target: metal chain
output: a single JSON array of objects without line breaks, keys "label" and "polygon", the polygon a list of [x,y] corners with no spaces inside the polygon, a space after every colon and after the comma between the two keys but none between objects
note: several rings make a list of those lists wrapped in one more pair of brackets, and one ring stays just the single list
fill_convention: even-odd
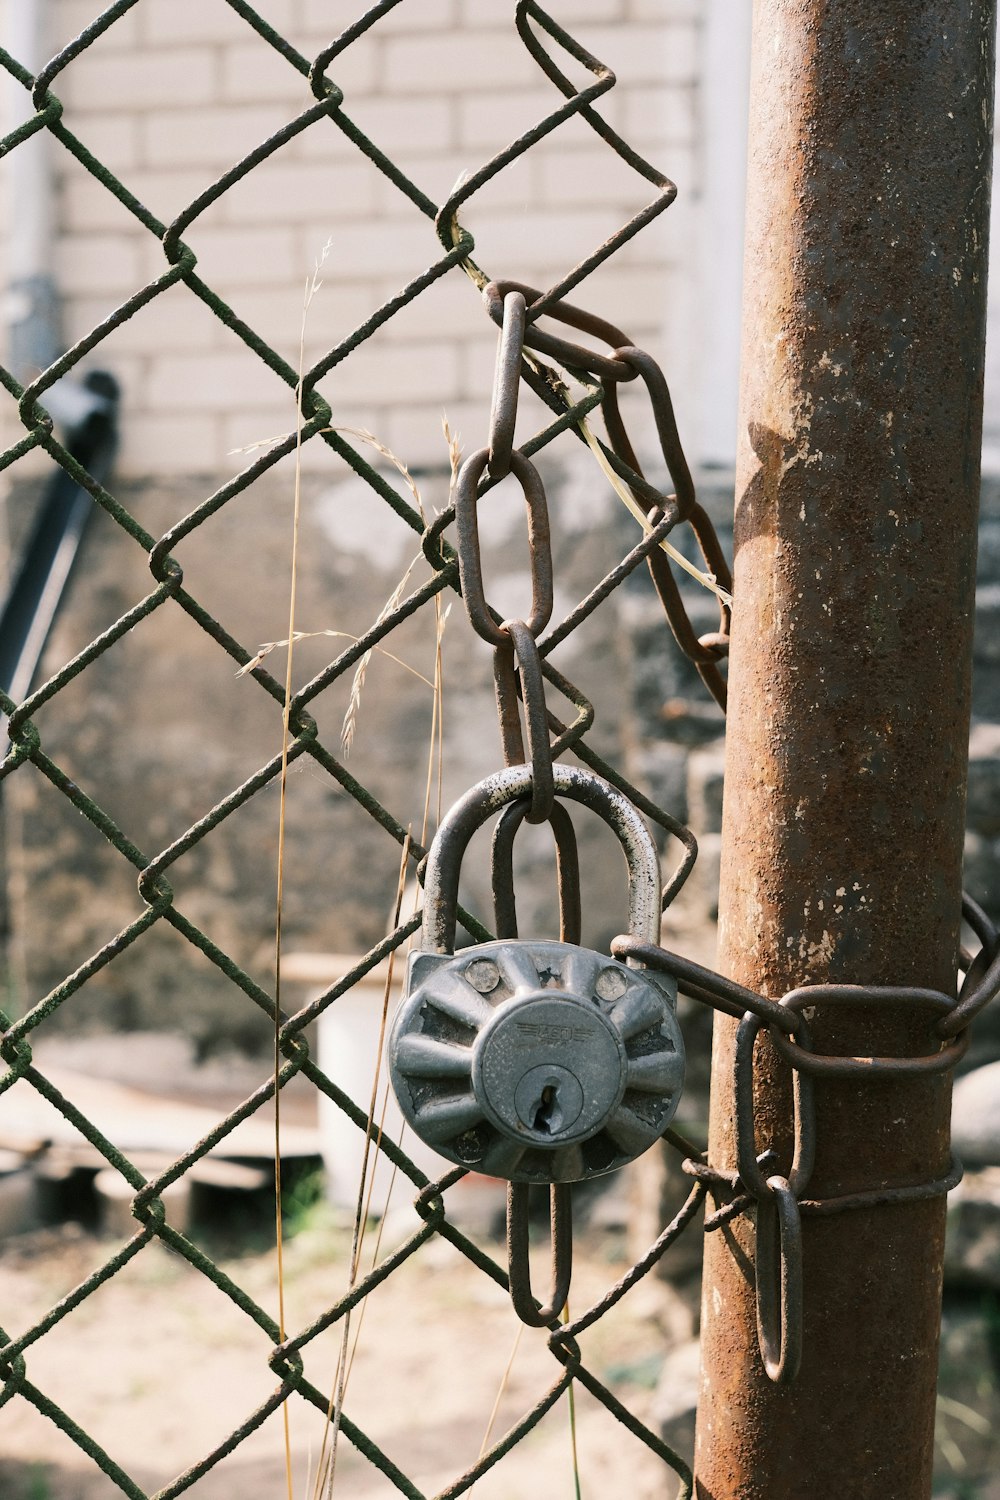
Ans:
[{"label": "metal chain", "polygon": [[[983,945],[974,959],[965,954],[966,974],[957,1001],[939,992],[909,987],[820,984],[800,987],[776,1003],[664,949],[623,936],[611,945],[616,958],[638,960],[671,975],[685,995],[735,1018],[744,1010],[737,1036],[733,1069],[738,1171],[728,1173],[688,1155],[682,1166],[730,1201],[705,1221],[707,1233],[754,1207],[756,1211],[755,1282],[759,1349],[765,1370],[774,1383],[787,1384],[795,1379],[802,1355],[802,1214],[827,1214],[943,1196],[961,1181],[962,1167],[954,1157],[945,1175],[921,1183],[889,1184],[825,1199],[805,1199],[816,1150],[812,1081],[815,1077],[871,1080],[922,1077],[952,1070],[967,1050],[969,1021],[1000,993],[1000,934],[982,910],[966,895],[963,910]],[[907,1057],[824,1056],[813,1051],[803,1011],[830,1008],[882,1007],[895,1005],[924,1006],[941,1019],[928,1028],[927,1051]],[[773,1173],[774,1151],[758,1155],[753,1101],[753,1054],[757,1038],[765,1025],[775,1048],[792,1066],[794,1109],[794,1156],[788,1175]]]},{"label": "metal chain", "polygon": [[[549,522],[543,481],[524,453],[514,446],[519,390],[526,348],[556,356],[566,369],[602,380],[602,405],[614,455],[626,468],[632,496],[642,495],[647,520],[659,543],[681,520],[689,520],[706,562],[729,589],[729,570],[714,531],[696,500],[692,478],[680,443],[667,383],[657,364],[614,326],[558,299],[545,299],[544,310],[551,319],[605,339],[614,349],[610,360],[536,327],[541,294],[525,284],[492,282],[484,287],[485,306],[500,324],[487,445],[467,458],[456,478],[453,498],[462,593],[471,626],[494,649],[494,677],[504,763],[529,767],[532,791],[529,806],[512,808],[501,824],[493,846],[493,883],[498,932],[517,934],[511,860],[514,834],[521,821],[552,823],[559,853],[561,928],[579,929],[576,845],[567,814],[556,821],[549,722],[538,638],[549,622],[552,608],[553,578]],[[480,488],[488,472],[490,486],[513,473],[525,498],[532,598],[528,619],[496,621],[486,601],[477,512]],[[716,662],[728,649],[728,605],[710,645],[695,636],[667,560],[657,544],[644,554],[674,634],[722,705],[726,690]],[[663,457],[677,494],[663,495],[646,482],[622,422],[615,392],[616,383],[641,377],[649,393]],[[517,1184],[508,1197],[508,1264],[514,1306],[525,1320],[547,1322],[560,1307],[556,1302],[537,1312],[528,1277],[526,1188]],[[570,1242],[570,1195],[554,1185],[549,1191],[554,1248]],[[568,849],[576,907],[569,925],[565,917],[564,874]],[[435,547],[442,528],[438,519],[433,540]],[[525,710],[523,734],[518,694]]]},{"label": "metal chain", "polygon": [[[559,299],[544,298],[544,313],[555,322],[604,341],[612,350],[610,357],[537,326],[541,293],[521,282],[492,282],[483,289],[488,312],[500,324],[488,447],[471,456],[457,479],[455,502],[463,594],[473,628],[494,646],[494,673],[505,763],[531,765],[532,803],[516,817],[539,823],[553,814],[551,761],[538,638],[551,597],[552,567],[543,485],[513,445],[518,386],[526,349],[551,357],[576,376],[598,383],[611,452],[627,468],[630,493],[664,537],[680,522],[689,523],[709,574],[731,596],[731,573],[717,536],[701,505],[680,442],[667,383],[658,365],[611,324]],[[816,1152],[812,1077],[913,1077],[953,1070],[968,1046],[967,1022],[1000,991],[1000,951],[985,913],[966,904],[985,956],[967,969],[966,993],[958,1003],[937,992],[888,986],[819,985],[803,987],[774,1002],[653,945],[622,937],[612,947],[616,957],[665,969],[691,997],[742,1019],[737,1038],[734,1079],[738,1153],[737,1174],[720,1174],[701,1162],[697,1171],[731,1196],[717,1220],[753,1205],[756,1211],[755,1273],[759,1345],[765,1369],[775,1383],[792,1382],[800,1365],[803,1286],[801,1208]],[[526,496],[533,612],[528,621],[494,622],[485,603],[476,513],[477,487],[488,467],[491,481],[515,473]],[[894,1004],[923,1005],[938,1014],[937,1037],[956,1039],[915,1057],[826,1057],[812,1051],[802,1010],[826,1007],[890,1006]],[[763,1024],[793,1071],[795,1153],[788,1176],[763,1169],[756,1153],[752,1089],[754,1044]],[[727,690],[718,662],[728,654],[731,605],[721,600],[718,631],[696,635],[665,554],[656,546],[647,553],[647,564],[676,640],[724,710]],[[648,485],[621,416],[616,386],[641,377],[649,396],[661,450],[675,492],[664,495]],[[873,1203],[936,1195],[954,1183],[954,1166],[944,1179],[809,1202],[812,1212],[831,1212]],[[504,857],[494,868],[496,911],[505,915],[505,930],[517,932],[510,860],[513,832],[499,840]],[[526,1240],[510,1252],[510,1274],[518,1308],[535,1307],[526,1275]],[[519,1213],[508,1232],[526,1234],[526,1213]],[[528,754],[520,725],[518,686],[524,707]]]},{"label": "metal chain", "polygon": [[[581,378],[599,382],[602,410],[611,444],[605,455],[619,460],[618,470],[652,526],[668,519],[667,532],[681,521],[690,525],[708,573],[730,595],[732,582],[728,561],[709,517],[697,500],[692,476],[680,441],[668,385],[658,363],[634,345],[622,331],[605,320],[562,301],[548,301],[543,310],[548,317],[601,340],[613,350],[610,358],[538,327],[536,307],[542,299],[538,289],[516,282],[493,282],[483,290],[487,308],[494,321],[505,325],[508,308],[531,302],[521,336],[525,347],[555,358],[561,366]],[[658,548],[648,552],[647,563],[674,637],[722,708],[726,706],[725,680],[717,663],[728,655],[731,608],[720,600],[719,630],[697,636],[665,554]],[[647,482],[621,417],[616,386],[641,377],[648,393],[663,459],[675,491],[665,496]],[[501,370],[501,356],[498,352],[497,371]]]},{"label": "metal chain", "polygon": [[[499,822],[493,842],[491,867],[497,934],[508,938],[517,934],[512,858],[515,833],[523,821],[551,824],[557,845],[561,935],[574,934],[564,940],[580,942],[579,865],[575,834],[568,813],[555,800],[549,721],[538,637],[552,618],[553,574],[548,511],[543,481],[536,468],[514,442],[526,324],[526,300],[520,289],[513,289],[503,299],[487,445],[467,458],[455,480],[454,494],[460,580],[467,614],[474,630],[493,647],[494,678],[504,764],[530,768],[531,798],[513,803]],[[488,469],[490,483],[498,483],[512,473],[521,485],[528,516],[527,538],[532,592],[529,617],[495,623],[485,597],[477,515],[478,487]],[[549,1188],[554,1283],[548,1301],[540,1307],[532,1293],[528,1249],[529,1225],[529,1185],[517,1181],[508,1185],[507,1210],[508,1279],[514,1310],[527,1326],[544,1327],[556,1321],[568,1298],[572,1260],[572,1200],[569,1185],[555,1182]],[[518,704],[518,691],[524,708],[524,734]]]}]

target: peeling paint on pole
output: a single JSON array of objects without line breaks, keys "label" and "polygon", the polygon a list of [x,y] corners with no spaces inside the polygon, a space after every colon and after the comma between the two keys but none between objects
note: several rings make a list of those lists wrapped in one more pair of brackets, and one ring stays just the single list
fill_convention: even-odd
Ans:
[{"label": "peeling paint on pole", "polygon": [[[724,970],[770,997],[820,981],[923,985],[954,993],[959,915],[980,447],[996,0],[757,0],[754,41],[733,641],[720,921]],[[745,1219],[708,1237],[703,1310],[703,1387],[696,1452],[697,1493],[704,1500],[805,1500],[834,1493],[855,1500],[912,1500],[929,1495],[945,1202],[941,1198],[804,1218],[804,1361],[796,1384],[777,1388],[764,1375],[757,1348],[752,1279],[753,1231]],[[932,1180],[947,1170],[950,1089],[947,1078],[817,1082],[818,1152],[809,1198]],[[884,1013],[817,1010],[811,1029],[817,1052],[900,1055],[932,1050],[926,1016],[898,1007]],[[734,1166],[732,1094],[734,1022],[716,1018],[710,1159]],[[762,1041],[755,1085],[760,1144],[789,1144],[789,1070]]]}]

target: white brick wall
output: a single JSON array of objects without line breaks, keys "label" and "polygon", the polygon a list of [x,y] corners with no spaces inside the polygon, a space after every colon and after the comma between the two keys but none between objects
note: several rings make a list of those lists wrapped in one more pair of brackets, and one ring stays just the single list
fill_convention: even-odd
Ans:
[{"label": "white brick wall", "polygon": [[[67,123],[164,223],[245,153],[313,102],[307,82],[221,0],[143,0],[56,81]],[[229,191],[184,232],[204,279],[289,360],[297,360],[303,282],[326,240],[332,241],[307,330],[307,360],[315,359],[442,253],[433,225],[378,173],[336,126],[322,119]],[[561,102],[515,35],[512,0],[405,0],[328,68],[345,93],[344,111],[435,200]],[[580,290],[576,298],[643,339],[667,367],[683,424],[690,417],[696,351],[665,339],[678,323],[671,309],[691,302],[698,286],[693,236],[700,13],[696,0],[551,0],[551,13],[616,72],[619,86],[598,107],[679,184],[686,198]],[[228,450],[292,426],[292,397],[184,287],[176,287],[116,333],[89,359],[121,374],[125,403],[120,469],[127,474],[225,470],[249,461]],[[493,335],[473,285],[456,270],[329,375],[321,387],[342,421],[371,427],[413,465],[443,464],[442,407],[472,447],[485,440]],[[477,260],[495,275],[550,285],[651,198],[653,189],[620,163],[581,121],[571,121],[512,165],[467,205],[462,219],[477,237]],[[66,334],[75,339],[167,266],[156,240],[56,145],[60,224],[55,266],[66,301]],[[362,7],[333,6],[330,0],[259,0],[259,11],[310,58]],[[62,45],[101,10],[100,0],[51,0],[52,45]],[[334,461],[314,443],[307,462],[327,469]],[[574,79],[585,76],[573,59],[558,58]],[[538,412],[530,400],[524,407],[525,433]]]}]

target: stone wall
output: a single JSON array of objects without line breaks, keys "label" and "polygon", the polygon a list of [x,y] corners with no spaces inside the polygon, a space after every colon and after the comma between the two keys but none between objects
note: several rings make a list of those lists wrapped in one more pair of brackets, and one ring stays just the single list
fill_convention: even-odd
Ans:
[{"label": "stone wall", "polygon": [[[276,751],[280,726],[279,709],[170,602],[84,672],[37,716],[46,750],[116,818],[144,851],[160,850]],[[670,944],[710,963],[717,906],[723,777],[723,719],[671,637],[645,569],[640,570],[553,659],[594,700],[598,711],[591,742],[676,816],[689,820],[700,840],[700,860],[665,929]],[[37,998],[139,911],[133,873],[32,769],[7,783],[12,832],[23,818],[24,860],[14,854],[12,919],[27,997]],[[398,873],[398,848],[323,771],[303,760],[290,777],[286,943],[299,948],[360,952],[384,933]],[[306,484],[299,628],[359,634],[373,621],[418,550],[416,537],[344,466]],[[188,588],[249,648],[286,636],[291,472],[279,470],[197,530],[178,550]],[[258,796],[181,861],[172,875],[182,908],[263,982],[270,973],[278,799],[273,791]],[[257,1021],[230,995],[228,984],[165,929],[156,929],[81,992],[66,1015],[129,1026],[195,1019],[209,1044],[217,1030],[257,1035]],[[995,917],[1000,917],[1000,736],[995,658],[1000,486],[984,496],[966,871],[967,886]],[[348,768],[419,835],[425,790],[432,696],[424,683],[385,657],[370,666]],[[584,451],[565,442],[545,467],[555,536],[557,616],[567,611],[636,539],[636,528]],[[47,676],[149,591],[149,573],[141,550],[100,514],[91,525],[40,671]],[[472,633],[456,598],[446,624],[444,805],[500,763],[488,648]],[[483,508],[483,540],[499,600],[515,608],[525,589],[521,505],[502,487]],[[623,923],[617,860],[595,830],[581,827],[596,857],[586,858],[588,939],[605,943]],[[548,836],[526,828],[519,844],[526,924],[550,929],[556,917]],[[192,503],[191,482],[122,485],[122,498],[155,534],[177,521]],[[386,645],[423,675],[433,674],[433,617],[424,609]],[[316,703],[322,737],[336,751],[351,674]],[[297,647],[296,681],[304,681],[335,656],[344,642],[323,635]],[[731,489],[707,477],[700,490],[729,552]],[[467,872],[467,900],[485,916],[489,907],[483,853],[474,849]],[[711,629],[716,614],[712,598],[694,584],[685,590],[699,628]],[[438,471],[418,478],[427,507],[444,504],[448,478]],[[280,677],[285,657],[270,659]]]},{"label": "stone wall", "polygon": [[[280,707],[170,601],[142,622],[41,709],[36,720],[46,751],[149,855],[165,847],[280,749]],[[31,766],[4,784],[10,831],[11,912],[19,1006],[34,1003],[141,911],[134,871]],[[399,846],[326,772],[304,759],[293,766],[289,783],[284,930],[286,948],[363,953],[385,933],[397,883]],[[417,538],[344,466],[323,484],[307,479],[300,548],[299,629],[359,635],[373,622],[419,550]],[[263,1045],[267,1030],[252,1008],[212,966],[161,922],[67,1002],[56,1025],[141,1029],[180,1026],[208,1047],[227,1039]],[[211,518],[177,549],[187,589],[249,648],[286,637],[292,485],[287,467]],[[278,796],[272,784],[170,868],[178,907],[264,985],[272,984]],[[662,685],[654,688],[655,663],[636,654],[631,621],[647,590],[640,577],[626,596],[614,598],[554,653],[554,662],[594,700],[597,720],[588,741],[615,764],[638,770],[677,815],[685,808],[683,756],[664,783],[664,752],[636,757],[634,700],[666,693],[675,650],[664,620],[650,620],[641,648],[662,655]],[[420,837],[426,786],[432,699],[424,677],[434,675],[434,610],[423,609],[385,643],[407,667],[377,654],[368,668],[348,770]],[[557,618],[569,610],[638,538],[638,530],[584,449],[546,467],[554,533]],[[453,596],[444,636],[444,806],[502,762],[493,698],[491,651],[469,628],[461,603]],[[42,681],[148,592],[150,579],[143,551],[100,514],[91,524],[40,669]],[[624,868],[608,831],[586,815],[580,817],[586,941],[602,946],[626,924]],[[482,507],[482,535],[493,597],[515,609],[526,593],[522,503],[503,486]],[[517,843],[523,929],[550,932],[555,921],[554,869],[547,831],[525,828]],[[191,499],[187,483],[120,485],[119,494],[157,535],[186,512]],[[321,739],[338,756],[351,672],[314,703]],[[469,852],[462,900],[488,920],[487,844],[479,840]],[[304,682],[342,650],[346,640],[323,634],[296,647],[295,681]],[[427,508],[446,503],[447,477],[437,473],[419,479]],[[421,559],[409,579],[415,588],[428,571]],[[275,675],[284,675],[284,651],[270,658]],[[569,706],[552,693],[552,709],[571,718]]]}]

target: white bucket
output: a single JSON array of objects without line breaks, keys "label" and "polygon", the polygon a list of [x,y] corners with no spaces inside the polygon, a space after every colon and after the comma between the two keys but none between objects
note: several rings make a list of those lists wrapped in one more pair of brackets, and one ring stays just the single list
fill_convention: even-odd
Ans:
[{"label": "white bucket", "polygon": [[[318,1065],[331,1080],[368,1116],[379,1051],[388,964],[383,962],[327,1007],[317,1021]],[[372,1143],[369,1148],[366,1193],[370,1190],[369,1213],[379,1217],[413,1202],[418,1190],[405,1173],[396,1170],[374,1144],[380,1127],[385,1138],[399,1145],[420,1170],[433,1180],[452,1170],[452,1164],[420,1140],[405,1123],[389,1083],[388,1068],[383,1048],[379,1077]],[[338,1207],[355,1214],[365,1154],[365,1135],[331,1099],[319,1093],[319,1131],[329,1198]],[[348,955],[291,953],[283,962],[281,978],[309,984],[311,999],[323,994],[360,961]],[[472,1173],[447,1195],[448,1216],[467,1223],[475,1199],[474,1217],[489,1221],[502,1206],[505,1185]],[[385,1029],[387,1039],[405,975],[405,963],[401,955],[396,961]]]}]

